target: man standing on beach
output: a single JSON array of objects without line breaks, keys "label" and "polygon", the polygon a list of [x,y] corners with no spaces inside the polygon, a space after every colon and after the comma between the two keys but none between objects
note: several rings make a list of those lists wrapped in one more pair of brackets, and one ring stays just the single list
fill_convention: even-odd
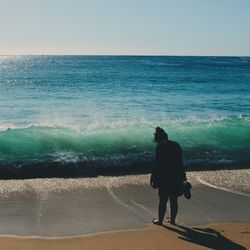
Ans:
[{"label": "man standing on beach", "polygon": [[150,181],[151,187],[158,188],[159,202],[158,215],[158,219],[153,219],[153,223],[158,225],[162,225],[166,211],[166,207],[168,199],[170,200],[170,205],[171,217],[167,219],[168,223],[175,224],[175,220],[177,215],[178,209],[178,204],[177,200],[178,196],[183,195],[183,182],[186,181],[186,175],[184,169],[182,156],[182,152],[181,148],[179,144],[173,141],[168,140],[168,136],[166,132],[161,128],[157,127],[154,134],[154,140],[157,144],[156,149],[156,164],[152,172]]}]

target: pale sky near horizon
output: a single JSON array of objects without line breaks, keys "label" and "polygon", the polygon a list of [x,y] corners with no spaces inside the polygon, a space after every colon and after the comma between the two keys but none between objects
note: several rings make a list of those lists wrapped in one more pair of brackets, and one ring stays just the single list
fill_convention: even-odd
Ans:
[{"label": "pale sky near horizon", "polygon": [[134,55],[229,55],[250,56],[250,0],[0,0],[0,55],[27,54],[67,54]]}]

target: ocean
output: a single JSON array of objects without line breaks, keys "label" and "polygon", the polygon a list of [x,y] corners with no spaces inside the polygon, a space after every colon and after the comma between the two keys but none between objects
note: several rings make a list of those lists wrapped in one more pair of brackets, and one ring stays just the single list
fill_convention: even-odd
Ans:
[{"label": "ocean", "polygon": [[155,145],[153,141],[154,128],[161,125],[168,133],[170,139],[179,142],[183,150],[185,166],[195,168],[207,167],[212,168],[232,166],[249,166],[250,160],[250,57],[217,57],[153,56],[0,56],[0,178],[12,178],[96,175],[110,173],[141,172],[148,171],[154,163],[154,155]]}]

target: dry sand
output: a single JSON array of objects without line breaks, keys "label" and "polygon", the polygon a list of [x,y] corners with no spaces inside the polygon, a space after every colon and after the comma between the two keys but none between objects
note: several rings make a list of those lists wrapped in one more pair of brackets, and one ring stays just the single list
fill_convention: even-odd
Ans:
[{"label": "dry sand", "polygon": [[153,225],[146,229],[107,233],[103,233],[91,235],[65,238],[49,238],[15,237],[0,237],[0,249],[9,250],[53,250],[58,249],[62,250],[91,249],[101,249],[105,250],[118,249],[141,249],[145,250],[176,249],[218,249],[222,250],[239,249],[250,249],[250,224],[212,224],[196,227],[190,227],[166,225],[163,227],[155,226]]}]

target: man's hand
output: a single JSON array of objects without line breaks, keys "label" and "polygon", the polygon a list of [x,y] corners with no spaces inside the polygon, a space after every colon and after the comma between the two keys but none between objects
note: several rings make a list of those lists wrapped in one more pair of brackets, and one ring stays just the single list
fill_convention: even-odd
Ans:
[{"label": "man's hand", "polygon": [[150,182],[150,184],[153,188],[153,181],[151,177]]}]

